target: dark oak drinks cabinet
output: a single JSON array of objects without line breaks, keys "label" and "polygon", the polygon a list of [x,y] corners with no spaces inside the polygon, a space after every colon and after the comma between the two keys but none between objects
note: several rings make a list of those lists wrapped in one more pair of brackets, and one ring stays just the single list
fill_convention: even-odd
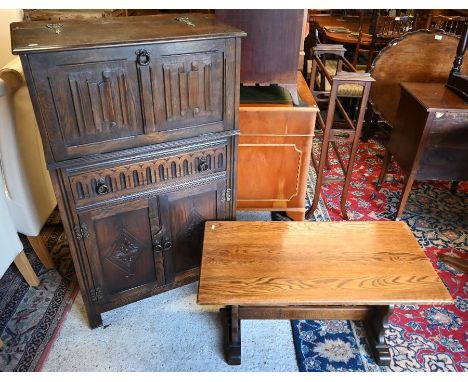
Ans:
[{"label": "dark oak drinks cabinet", "polygon": [[235,218],[236,157],[238,128],[240,39],[246,33],[218,22],[211,15],[181,14],[78,21],[12,23],[12,52],[20,55],[39,127],[61,215],[91,327],[102,325],[101,313],[138,300],[197,280],[205,220],[229,220]]}]

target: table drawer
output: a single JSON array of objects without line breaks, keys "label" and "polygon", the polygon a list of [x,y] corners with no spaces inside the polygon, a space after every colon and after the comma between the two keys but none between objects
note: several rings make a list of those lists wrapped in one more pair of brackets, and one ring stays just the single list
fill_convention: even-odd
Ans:
[{"label": "table drawer", "polygon": [[77,206],[84,205],[99,201],[103,201],[156,188],[168,186],[173,183],[180,182],[186,183],[191,180],[202,178],[210,174],[226,171],[226,163],[228,152],[228,144],[224,143],[191,150],[181,149],[175,154],[167,155],[161,154],[156,151],[152,154],[146,155],[144,160],[125,159],[119,160],[119,164],[100,164],[98,168],[92,165],[65,169],[68,177],[71,193]]}]

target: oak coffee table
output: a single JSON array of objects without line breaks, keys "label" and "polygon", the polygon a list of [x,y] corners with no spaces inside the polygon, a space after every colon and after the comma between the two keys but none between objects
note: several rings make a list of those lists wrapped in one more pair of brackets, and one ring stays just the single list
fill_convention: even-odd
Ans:
[{"label": "oak coffee table", "polygon": [[390,352],[384,336],[394,304],[443,304],[452,302],[452,298],[405,222],[389,221],[357,222],[296,222],[206,221],[198,296],[198,304],[227,305],[222,309],[225,319],[226,336],[225,343],[225,356],[228,364],[237,365],[241,364],[241,319],[329,319],[364,320],[368,339],[374,358],[379,365],[390,365]]}]

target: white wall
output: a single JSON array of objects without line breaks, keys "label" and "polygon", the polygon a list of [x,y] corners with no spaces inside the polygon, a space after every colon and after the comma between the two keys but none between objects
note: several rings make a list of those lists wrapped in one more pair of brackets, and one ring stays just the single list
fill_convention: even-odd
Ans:
[{"label": "white wall", "polygon": [[21,9],[0,9],[0,68],[2,67],[12,60],[14,57],[11,53],[10,28],[10,22],[21,21],[23,16],[23,13]]}]

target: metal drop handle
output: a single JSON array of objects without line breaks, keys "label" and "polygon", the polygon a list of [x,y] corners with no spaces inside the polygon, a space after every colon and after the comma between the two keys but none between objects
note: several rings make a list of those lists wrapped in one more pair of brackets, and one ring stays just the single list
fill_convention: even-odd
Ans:
[{"label": "metal drop handle", "polygon": [[202,172],[208,170],[208,165],[206,157],[202,157],[199,159],[199,163],[198,168],[199,172]]},{"label": "metal drop handle", "polygon": [[142,66],[145,66],[149,64],[151,60],[150,55],[148,52],[149,51],[142,49],[144,50],[139,50],[134,53],[137,55],[137,63]]},{"label": "metal drop handle", "polygon": [[103,195],[108,193],[109,192],[109,188],[104,179],[102,179],[102,178],[98,180],[96,188],[96,193],[99,195]]},{"label": "metal drop handle", "polygon": [[163,243],[157,243],[153,245],[154,250],[158,252],[160,252],[164,250],[168,250],[172,248],[172,244],[170,241],[166,241]]}]

